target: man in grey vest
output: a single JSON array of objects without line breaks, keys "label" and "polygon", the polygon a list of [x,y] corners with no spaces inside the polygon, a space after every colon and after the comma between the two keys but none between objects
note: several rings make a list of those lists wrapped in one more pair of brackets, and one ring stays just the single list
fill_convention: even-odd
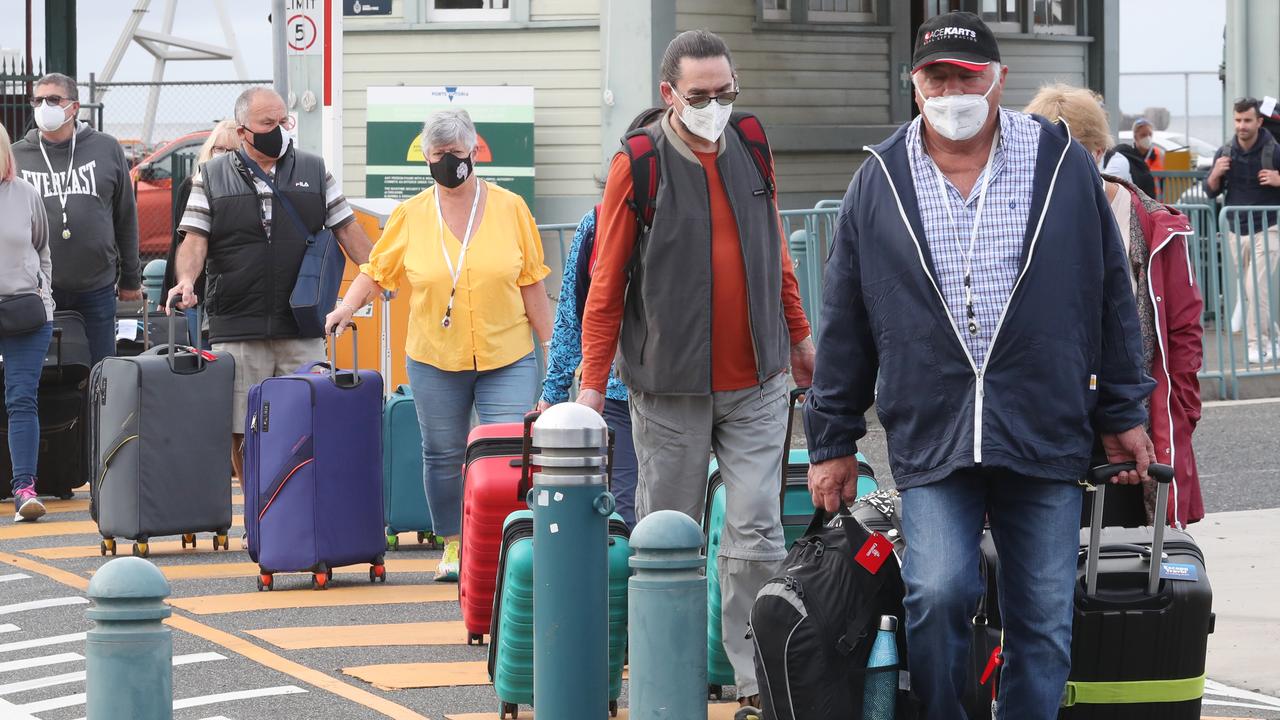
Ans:
[{"label": "man in grey vest", "polygon": [[671,508],[701,521],[706,495],[708,457],[714,451],[726,486],[726,513],[718,564],[722,590],[722,634],[742,706],[759,706],[751,640],[745,639],[750,609],[759,588],[776,572],[785,552],[778,497],[786,423],[789,365],[799,385],[809,384],[814,351],[777,212],[771,180],[752,157],[736,126],[728,130],[738,85],[729,49],[718,35],[702,30],[683,32],[669,44],[661,64],[661,93],[668,110],[659,122],[644,129],[656,152],[660,178],[652,222],[642,227],[632,206],[633,180],[629,156],[620,152],[611,163],[598,220],[596,262],[583,322],[583,374],[579,402],[600,411],[611,362],[620,345],[619,373],[630,389],[634,441],[639,468],[636,517]]},{"label": "man in grey vest", "polygon": [[[203,269],[207,272],[205,304],[213,349],[227,351],[236,359],[234,417],[237,427],[246,413],[248,389],[267,378],[291,373],[304,364],[324,360],[325,345],[322,337],[300,337],[289,302],[304,252],[306,237],[289,217],[272,185],[294,206],[310,233],[330,227],[350,259],[358,265],[367,261],[371,245],[321,157],[296,149],[286,131],[294,126],[282,98],[271,88],[257,87],[244,91],[235,102],[235,115],[243,151],[215,156],[197,173],[179,230],[184,236],[176,258],[176,282],[168,298],[179,298],[178,307],[185,309],[197,305],[194,282]],[[242,432],[233,437],[233,470],[243,482]],[[271,185],[254,175],[250,163],[256,163],[272,180]]]}]

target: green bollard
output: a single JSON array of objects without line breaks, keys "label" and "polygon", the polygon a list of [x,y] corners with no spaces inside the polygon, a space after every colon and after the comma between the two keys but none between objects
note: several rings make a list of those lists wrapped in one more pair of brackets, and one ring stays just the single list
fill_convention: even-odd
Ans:
[{"label": "green bollard", "polygon": [[661,510],[648,515],[638,522],[631,536],[633,574],[629,582],[629,656],[630,672],[629,695],[632,720],[694,720],[707,718],[707,583],[704,575],[705,559],[701,552],[703,537],[699,525],[685,514],[671,510]]},{"label": "green bollard", "polygon": [[100,568],[89,583],[88,595],[95,603],[85,614],[96,625],[88,632],[86,642],[87,720],[126,718],[132,720],[172,720],[172,632],[161,624],[172,612],[164,601],[170,593],[170,586],[163,574],[151,562],[135,557],[121,557],[110,561]]},{"label": "green bollard", "polygon": [[609,606],[608,520],[615,503],[606,486],[606,451],[609,433],[604,419],[592,409],[576,403],[560,403],[544,411],[533,426],[534,464],[542,469],[534,475],[530,501],[534,522],[533,553],[534,702],[538,717],[592,720],[609,714]]},{"label": "green bollard", "polygon": [[166,261],[162,259],[154,259],[146,264],[142,273],[142,288],[145,294],[146,301],[150,304],[149,312],[163,312],[163,301],[162,294],[164,278],[166,270]]}]

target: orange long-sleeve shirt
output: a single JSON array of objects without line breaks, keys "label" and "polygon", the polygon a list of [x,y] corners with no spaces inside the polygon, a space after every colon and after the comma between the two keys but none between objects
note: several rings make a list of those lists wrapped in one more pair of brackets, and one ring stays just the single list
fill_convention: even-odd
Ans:
[{"label": "orange long-sleeve shirt", "polygon": [[[604,391],[617,346],[627,283],[625,271],[635,247],[637,222],[634,213],[627,204],[634,190],[629,161],[624,153],[618,153],[610,166],[596,228],[597,257],[583,319],[583,357],[582,388]],[[712,215],[712,391],[740,390],[757,384],[757,371],[749,324],[745,271],[738,230],[713,154],[697,153],[708,176]],[[810,334],[785,236],[781,248],[783,281],[781,295],[792,345],[802,340]]]}]

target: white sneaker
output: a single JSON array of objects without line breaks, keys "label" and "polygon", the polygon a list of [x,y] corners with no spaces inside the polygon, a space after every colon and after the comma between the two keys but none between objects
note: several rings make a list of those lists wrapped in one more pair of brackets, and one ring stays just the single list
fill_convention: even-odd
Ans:
[{"label": "white sneaker", "polygon": [[1261,365],[1268,361],[1269,357],[1261,348],[1255,347],[1250,347],[1247,352],[1247,363]]}]

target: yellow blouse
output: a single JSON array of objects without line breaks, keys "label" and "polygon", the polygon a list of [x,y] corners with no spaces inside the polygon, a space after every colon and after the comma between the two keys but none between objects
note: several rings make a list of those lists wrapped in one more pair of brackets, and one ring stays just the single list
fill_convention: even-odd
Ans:
[{"label": "yellow blouse", "polygon": [[396,291],[404,274],[411,289],[406,352],[413,359],[445,371],[490,370],[507,366],[533,351],[532,330],[524,306],[520,288],[543,280],[551,271],[544,263],[541,241],[534,218],[520,196],[488,182],[483,214],[474,230],[459,277],[449,328],[442,327],[452,284],[448,262],[457,267],[462,242],[443,224],[444,242],[450,256],[447,264],[443,254],[434,192],[431,188],[400,204],[391,215],[367,262],[359,268],[385,290]]}]

